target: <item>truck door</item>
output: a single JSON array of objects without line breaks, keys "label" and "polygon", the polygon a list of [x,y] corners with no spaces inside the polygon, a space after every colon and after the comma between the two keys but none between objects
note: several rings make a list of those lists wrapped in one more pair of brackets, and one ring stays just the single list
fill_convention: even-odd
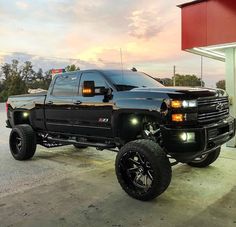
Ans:
[{"label": "truck door", "polygon": [[94,71],[89,71],[82,73],[79,86],[79,90],[78,95],[74,97],[74,104],[72,116],[74,123],[73,128],[73,132],[77,134],[90,136],[103,137],[112,137],[111,123],[111,119],[113,107],[113,103],[112,100],[108,101],[104,101],[104,95],[97,95],[93,97],[82,97],[82,86],[84,81],[91,81],[91,80],[95,82],[95,87],[102,87],[109,88],[108,82],[105,79],[101,73]]},{"label": "truck door", "polygon": [[50,92],[47,96],[45,103],[45,117],[46,127],[48,131],[55,132],[63,132],[65,133],[72,132],[72,121],[71,116],[73,104],[73,98],[76,93],[76,89],[78,85],[78,73],[63,74],[59,75],[55,78],[53,86]]}]

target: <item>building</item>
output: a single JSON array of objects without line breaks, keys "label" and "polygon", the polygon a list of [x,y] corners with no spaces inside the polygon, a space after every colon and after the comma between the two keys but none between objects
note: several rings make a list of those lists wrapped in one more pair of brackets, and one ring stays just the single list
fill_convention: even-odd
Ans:
[{"label": "building", "polygon": [[[235,0],[197,0],[180,5],[182,16],[182,50],[207,57],[226,62],[226,90],[230,97],[231,106],[230,107],[230,112],[232,116],[236,117],[236,4]],[[236,147],[236,140],[235,138],[226,145]]]}]

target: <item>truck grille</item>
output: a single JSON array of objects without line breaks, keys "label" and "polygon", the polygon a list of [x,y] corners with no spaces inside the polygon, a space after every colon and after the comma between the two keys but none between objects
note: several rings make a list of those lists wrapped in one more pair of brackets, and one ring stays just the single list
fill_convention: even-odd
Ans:
[{"label": "truck grille", "polygon": [[215,122],[228,117],[229,115],[229,104],[228,97],[215,97],[211,98],[199,98],[198,101],[198,122],[202,124],[211,123],[211,122]]}]

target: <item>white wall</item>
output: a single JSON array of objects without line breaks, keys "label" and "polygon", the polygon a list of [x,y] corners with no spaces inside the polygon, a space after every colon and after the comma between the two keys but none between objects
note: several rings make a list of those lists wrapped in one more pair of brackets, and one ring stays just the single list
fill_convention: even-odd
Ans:
[{"label": "white wall", "polygon": [[[229,48],[225,50],[226,58],[226,90],[229,95],[231,103],[230,110],[230,114],[234,117],[236,117],[236,48]],[[226,144],[228,145],[226,146],[232,147],[236,147],[236,138],[234,138]]]}]

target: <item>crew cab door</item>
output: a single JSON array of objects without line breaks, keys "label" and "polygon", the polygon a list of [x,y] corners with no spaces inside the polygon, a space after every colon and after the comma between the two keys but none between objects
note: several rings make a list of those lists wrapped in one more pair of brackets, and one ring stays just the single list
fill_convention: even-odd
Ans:
[{"label": "crew cab door", "polygon": [[104,100],[104,95],[97,95],[93,97],[82,97],[82,89],[84,81],[95,81],[95,87],[101,87],[110,88],[108,83],[103,76],[103,75],[98,72],[94,71],[86,71],[88,72],[83,72],[81,76],[78,95],[74,97],[74,104],[72,116],[74,124],[73,127],[73,132],[77,134],[98,137],[112,137],[111,123],[111,119],[113,107],[113,100]]},{"label": "crew cab door", "polygon": [[57,75],[51,89],[48,94],[45,103],[45,121],[47,130],[52,132],[56,132],[71,133],[72,131],[72,124],[73,124],[71,116],[73,104],[73,100],[77,90],[76,89],[78,85],[78,73],[69,73],[65,74]]}]

